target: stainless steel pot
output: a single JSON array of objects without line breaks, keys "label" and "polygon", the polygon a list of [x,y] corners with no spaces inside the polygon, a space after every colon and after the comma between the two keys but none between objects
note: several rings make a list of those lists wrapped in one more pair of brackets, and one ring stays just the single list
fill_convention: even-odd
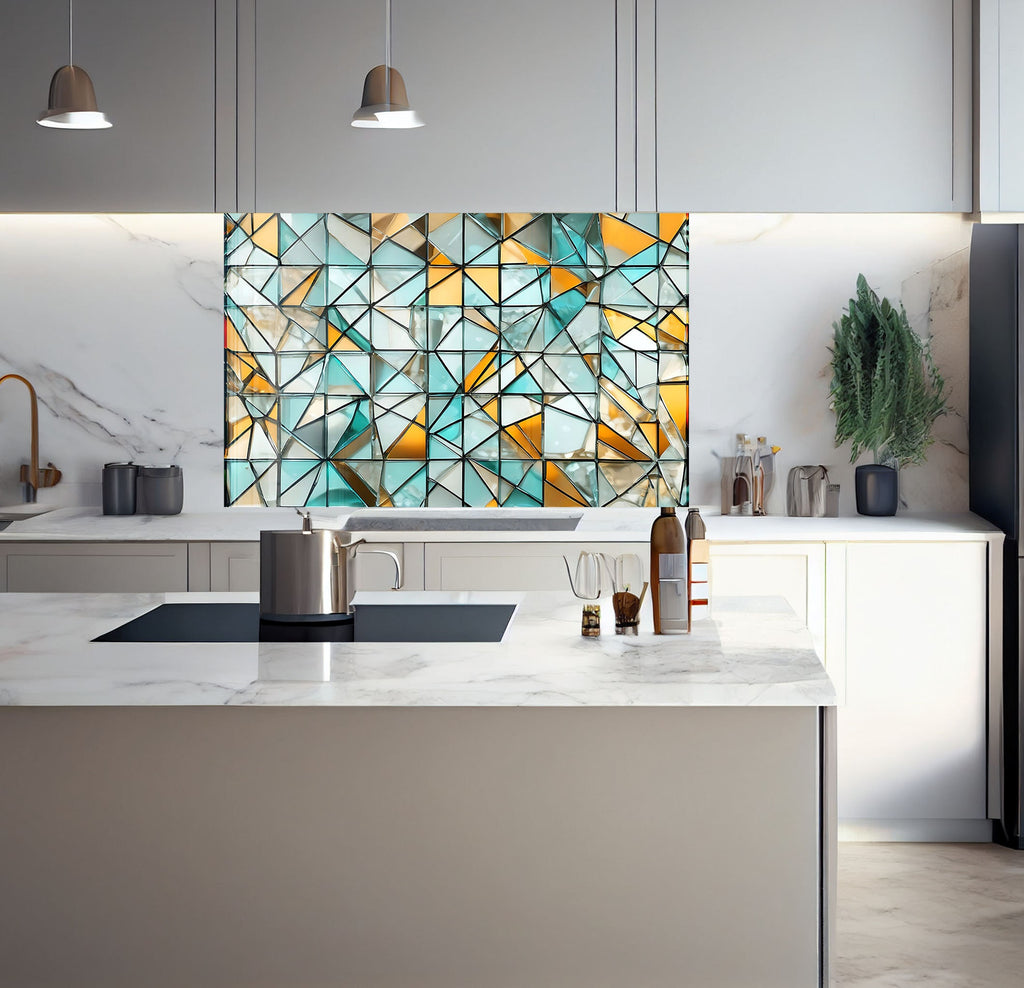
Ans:
[{"label": "stainless steel pot", "polygon": [[[313,529],[309,514],[300,512],[304,519],[301,531],[262,531],[260,542],[260,617],[264,619],[284,621],[318,617],[339,617],[351,613],[351,599],[355,590],[350,570],[355,548],[366,540],[349,541],[352,535],[338,531]],[[387,550],[364,550],[364,552],[387,555],[395,562],[396,576],[393,589],[399,589],[402,583],[401,564],[396,554]]]}]

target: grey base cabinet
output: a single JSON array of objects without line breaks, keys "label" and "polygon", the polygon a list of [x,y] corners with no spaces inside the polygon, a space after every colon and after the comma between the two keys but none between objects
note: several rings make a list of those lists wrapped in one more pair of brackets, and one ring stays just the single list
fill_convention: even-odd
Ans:
[{"label": "grey base cabinet", "polygon": [[[25,988],[59,985],[139,986],[344,985],[384,988],[598,988],[708,986],[819,988],[828,984],[827,935],[834,836],[829,783],[834,755],[827,745],[828,712],[813,707],[683,708],[213,708],[0,708],[0,791],[5,795],[4,840],[0,842],[0,947],[6,983]],[[69,815],[68,793],[81,791],[88,788]]]},{"label": "grey base cabinet", "polygon": [[38,593],[68,592],[75,593],[151,593],[185,591],[189,589],[188,548],[185,543],[59,543],[49,544],[9,543],[0,547],[0,591]]}]

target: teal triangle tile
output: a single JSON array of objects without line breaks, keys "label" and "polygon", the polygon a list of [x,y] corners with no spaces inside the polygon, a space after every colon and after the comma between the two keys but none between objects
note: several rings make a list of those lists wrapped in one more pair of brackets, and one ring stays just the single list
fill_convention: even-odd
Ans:
[{"label": "teal triangle tile", "polygon": [[228,460],[225,465],[227,496],[229,503],[237,501],[255,483],[256,477],[252,464],[247,460]]},{"label": "teal triangle tile", "polygon": [[284,255],[299,239],[299,234],[294,231],[283,218],[278,217],[278,221],[279,225],[278,230],[278,244],[279,254]]},{"label": "teal triangle tile", "polygon": [[[368,264],[370,258],[372,242],[368,231],[369,223],[369,214],[329,214],[325,221],[328,235],[327,244],[327,263],[332,264],[359,266]],[[357,219],[363,218],[365,225],[352,221],[353,216]]]},{"label": "teal triangle tile", "polygon": [[634,212],[625,214],[625,221],[631,225],[654,237],[659,237],[659,213],[655,212]]},{"label": "teal triangle tile", "polygon": [[303,506],[312,491],[319,473],[324,467],[323,461],[313,460],[282,460],[280,466],[281,494],[281,504],[288,506]]},{"label": "teal triangle tile", "polygon": [[463,237],[463,214],[458,214],[443,223],[435,226],[433,217],[438,214],[431,214],[429,219],[428,236],[428,242],[455,264],[461,264],[464,258]]},{"label": "teal triangle tile", "polygon": [[371,257],[371,263],[373,267],[391,267],[406,268],[413,271],[422,269],[426,263],[425,257],[389,239],[383,242],[373,250]]},{"label": "teal triangle tile", "polygon": [[327,504],[331,507],[340,507],[357,508],[365,506],[365,502],[351,485],[347,479],[343,477],[333,465],[329,464],[327,468]]},{"label": "teal triangle tile", "polygon": [[318,223],[322,221],[324,214],[320,213],[307,213],[283,212],[279,214],[282,221],[284,222],[301,237]]},{"label": "teal triangle tile", "polygon": [[370,354],[343,351],[341,355],[333,354],[328,358],[324,383],[328,393],[369,395],[371,390],[370,385]]}]

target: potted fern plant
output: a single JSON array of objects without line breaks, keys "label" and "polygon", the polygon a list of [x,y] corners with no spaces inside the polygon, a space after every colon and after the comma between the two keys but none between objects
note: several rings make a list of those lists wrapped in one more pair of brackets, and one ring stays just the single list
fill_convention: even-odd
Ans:
[{"label": "potted fern plant", "polygon": [[851,442],[851,463],[866,451],[872,452],[875,463],[856,467],[856,496],[858,513],[866,515],[895,515],[899,503],[897,467],[923,461],[932,437],[933,422],[946,411],[943,379],[935,366],[927,343],[922,342],[910,326],[902,303],[898,309],[885,298],[879,299],[862,274],[858,276],[856,297],[850,299],[847,312],[834,324],[830,402],[836,416],[835,445]]}]

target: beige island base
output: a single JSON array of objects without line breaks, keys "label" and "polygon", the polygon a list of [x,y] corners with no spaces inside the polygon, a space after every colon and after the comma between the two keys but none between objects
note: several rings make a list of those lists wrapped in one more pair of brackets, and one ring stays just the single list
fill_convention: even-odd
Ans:
[{"label": "beige island base", "polygon": [[830,889],[835,845],[834,692],[806,633],[792,615],[723,608],[689,637],[580,640],[578,603],[527,594],[502,642],[493,644],[191,645],[89,643],[99,631],[151,608],[164,595],[12,595],[0,599],[0,616],[14,632],[0,652],[0,770],[5,838],[0,843],[0,977],[6,985],[72,988],[328,988],[677,988],[681,985],[810,988],[827,984]]}]

